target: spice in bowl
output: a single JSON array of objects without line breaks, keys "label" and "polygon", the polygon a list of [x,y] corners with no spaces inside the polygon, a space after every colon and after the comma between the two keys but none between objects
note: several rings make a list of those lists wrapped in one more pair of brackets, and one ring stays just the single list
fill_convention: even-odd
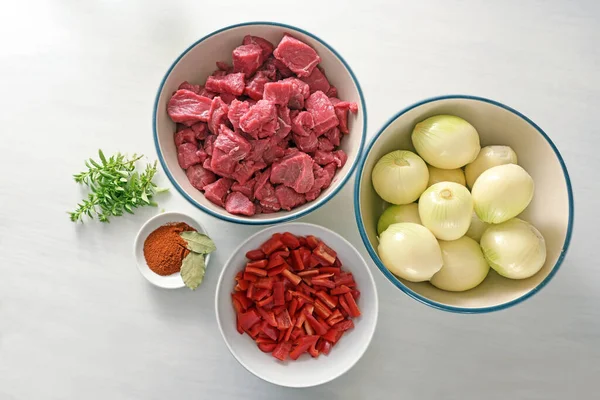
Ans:
[{"label": "spice in bowl", "polygon": [[217,249],[212,240],[207,236],[198,232],[190,226],[182,222],[164,224],[149,234],[144,243],[143,249],[144,257],[149,268],[158,275],[165,276],[180,272],[185,285],[192,289],[197,288],[202,281],[205,271],[205,256]]}]

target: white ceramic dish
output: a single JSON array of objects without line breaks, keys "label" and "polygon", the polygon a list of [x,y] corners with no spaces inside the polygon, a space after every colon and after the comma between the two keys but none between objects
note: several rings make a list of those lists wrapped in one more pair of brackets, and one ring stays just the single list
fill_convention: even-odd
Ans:
[{"label": "white ceramic dish", "polygon": [[[355,210],[357,222],[364,244],[380,270],[393,284],[413,298],[433,307],[447,311],[470,313],[488,312],[503,309],[527,299],[547,284],[557,271],[566,253],[571,237],[573,222],[573,195],[567,170],[560,154],[546,133],[534,123],[516,110],[494,101],[472,96],[452,95],[425,100],[403,110],[386,123],[368,146],[360,162],[355,185]],[[545,237],[547,248],[547,259],[542,269],[533,277],[522,280],[513,280],[501,277],[492,270],[482,284],[471,290],[460,293],[440,290],[428,283],[413,283],[396,277],[387,270],[377,254],[377,222],[386,205],[375,192],[371,183],[371,174],[373,167],[380,157],[393,150],[402,149],[414,150],[411,140],[411,134],[415,124],[431,116],[440,114],[458,115],[471,123],[478,131],[482,145],[510,145],[517,155],[519,164],[534,178],[535,192],[532,202],[520,217],[532,223]]]},{"label": "white ceramic dish", "polygon": [[[144,243],[149,234],[161,226],[170,223],[184,222],[195,229],[200,233],[208,234],[202,225],[188,215],[177,212],[167,212],[157,215],[148,220],[140,229],[136,237],[134,244],[134,253],[137,263],[138,270],[148,281],[154,285],[162,288],[171,289],[181,288],[185,286],[179,272],[171,275],[165,276],[158,275],[149,268],[146,262],[143,252]],[[210,260],[210,254],[206,256],[205,261],[207,268]]]},{"label": "white ceramic dish", "polygon": [[[216,299],[216,312],[218,325],[226,344],[233,355],[245,368],[261,379],[278,385],[290,387],[306,387],[319,385],[335,379],[350,369],[363,355],[370,343],[377,323],[378,307],[378,298],[375,283],[367,264],[356,249],[346,240],[338,234],[320,226],[304,223],[290,223],[264,229],[248,239],[237,248],[224,266],[217,284]],[[358,302],[362,315],[354,320],[355,328],[347,332],[326,357],[322,355],[316,359],[304,355],[295,361],[278,362],[271,354],[260,351],[254,341],[247,334],[241,335],[236,331],[236,316],[232,305],[231,294],[234,288],[235,276],[246,264],[245,252],[258,247],[275,233],[287,231],[297,235],[313,235],[321,239],[329,246],[336,251],[344,269],[353,273],[358,289],[362,292]]]},{"label": "white ceramic dish", "polygon": [[[192,204],[213,216],[231,222],[246,224],[271,224],[291,220],[307,214],[324,204],[340,190],[351,175],[355,168],[365,141],[367,120],[364,99],[357,79],[344,59],[330,46],[312,34],[292,26],[269,22],[253,22],[226,27],[210,34],[194,43],[179,56],[168,70],[160,85],[154,106],[153,123],[154,139],[159,159],[168,177],[177,190]],[[356,102],[359,106],[359,114],[349,116],[349,134],[344,136],[341,147],[349,157],[345,166],[337,172],[329,188],[322,192],[318,198],[313,201],[292,210],[268,214],[261,214],[249,217],[230,214],[224,209],[207,200],[200,191],[191,186],[184,171],[180,167],[177,160],[177,154],[173,139],[175,125],[170,119],[166,111],[169,98],[182,82],[201,83],[216,69],[215,62],[221,60],[231,60],[231,53],[234,48],[240,45],[244,36],[249,34],[266,38],[276,45],[286,32],[311,45],[318,53],[322,59],[320,65],[324,68],[331,83],[338,89],[339,97],[346,101]]]}]

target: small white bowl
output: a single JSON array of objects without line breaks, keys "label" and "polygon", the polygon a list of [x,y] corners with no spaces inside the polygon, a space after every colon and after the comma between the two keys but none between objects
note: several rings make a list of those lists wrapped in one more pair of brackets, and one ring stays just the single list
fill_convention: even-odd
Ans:
[{"label": "small white bowl", "polygon": [[[169,289],[174,289],[181,288],[185,286],[179,272],[171,275],[165,276],[158,275],[149,268],[145,259],[143,251],[144,243],[147,237],[156,229],[166,224],[173,223],[183,222],[195,229],[200,233],[209,235],[201,224],[189,216],[178,212],[166,212],[157,215],[148,220],[140,229],[136,237],[134,244],[134,254],[136,258],[138,270],[149,282],[158,287]],[[205,257],[205,264],[208,266],[210,259],[210,254]]]},{"label": "small white bowl", "polygon": [[[218,326],[227,346],[235,358],[249,371],[258,377],[273,384],[289,387],[307,387],[319,385],[335,379],[350,369],[361,357],[369,346],[376,326],[378,313],[378,296],[373,276],[361,255],[346,239],[334,232],[320,226],[304,223],[290,223],[264,229],[249,238],[236,249],[223,268],[217,284],[216,299],[215,303]],[[347,332],[326,357],[322,355],[315,359],[304,355],[295,361],[280,362],[269,353],[262,352],[251,337],[246,334],[240,335],[236,329],[236,317],[230,296],[233,291],[236,273],[242,269],[246,262],[245,255],[247,251],[257,248],[276,232],[290,232],[296,235],[314,235],[336,251],[345,271],[352,272],[361,294],[358,303],[361,310],[361,317],[354,319],[355,327]]]},{"label": "small white bowl", "polygon": [[[266,225],[293,220],[309,213],[320,207],[338,193],[353,173],[365,142],[367,121],[366,109],[362,91],[356,77],[345,60],[332,47],[316,36],[299,28],[274,22],[251,22],[225,27],[198,40],[189,47],[173,62],[160,84],[154,105],[153,116],[153,134],[158,157],[167,176],[176,189],[192,204],[212,216],[230,222],[253,225]],[[253,35],[265,38],[276,45],[285,33],[289,33],[313,47],[322,59],[321,65],[325,70],[329,81],[337,88],[340,99],[357,103],[359,107],[358,114],[349,116],[349,134],[344,136],[340,147],[348,156],[346,164],[336,173],[330,186],[320,194],[318,198],[290,211],[282,211],[251,216],[234,215],[206,199],[204,194],[191,185],[184,170],[178,165],[177,152],[173,139],[175,125],[167,114],[167,102],[184,80],[196,84],[203,82],[216,69],[215,61],[230,60],[234,48],[240,45],[245,35]]]}]

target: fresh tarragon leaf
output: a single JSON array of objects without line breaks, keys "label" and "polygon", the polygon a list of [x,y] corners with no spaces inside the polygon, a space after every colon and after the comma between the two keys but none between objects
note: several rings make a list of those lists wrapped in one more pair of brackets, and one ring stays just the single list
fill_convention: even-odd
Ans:
[{"label": "fresh tarragon leaf", "polygon": [[186,241],[187,245],[187,249],[193,252],[201,254],[208,254],[216,250],[216,247],[213,241],[206,235],[199,233],[195,231],[185,231],[180,233],[180,236]]},{"label": "fresh tarragon leaf", "polygon": [[180,272],[182,278],[186,286],[191,289],[194,290],[201,284],[204,276],[206,267],[205,262],[204,255],[192,252],[190,252],[183,260]]}]

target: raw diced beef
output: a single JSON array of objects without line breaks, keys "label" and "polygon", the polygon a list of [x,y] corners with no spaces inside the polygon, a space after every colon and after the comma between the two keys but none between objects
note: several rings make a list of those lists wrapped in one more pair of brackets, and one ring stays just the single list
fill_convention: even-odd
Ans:
[{"label": "raw diced beef", "polygon": [[286,78],[294,76],[294,72],[287,67],[282,61],[275,58],[273,58],[273,65],[275,66],[282,78]]},{"label": "raw diced beef", "polygon": [[201,163],[203,163],[208,157],[208,155],[205,150],[201,147],[196,151],[196,154],[198,157]]},{"label": "raw diced beef", "polygon": [[225,203],[225,208],[229,213],[242,215],[251,216],[255,214],[255,205],[243,194],[239,192],[235,191],[228,194]]},{"label": "raw diced beef", "polygon": [[322,137],[318,138],[318,150],[325,151],[333,151],[334,149],[334,145],[325,137]]},{"label": "raw diced beef", "polygon": [[264,100],[260,100],[255,105],[250,108],[250,110],[240,117],[240,128],[245,132],[256,138],[263,138],[271,136],[275,133],[278,121],[276,106],[271,102]]},{"label": "raw diced beef", "polygon": [[300,78],[304,82],[308,84],[310,88],[310,92],[312,93],[316,91],[321,91],[327,93],[330,89],[330,84],[325,75],[323,71],[318,67],[313,69],[312,73],[309,76]]},{"label": "raw diced beef", "polygon": [[232,125],[236,130],[240,129],[239,124],[240,117],[244,114],[249,110],[250,106],[247,102],[243,102],[238,100],[233,100],[229,107],[228,118]]},{"label": "raw diced beef", "polygon": [[219,96],[227,105],[231,104],[231,102],[237,98],[236,96],[229,93],[223,92],[225,93],[220,93]]},{"label": "raw diced beef", "polygon": [[205,169],[199,164],[190,166],[186,171],[186,174],[188,179],[193,187],[199,190],[204,190],[205,186],[212,183],[216,181],[216,175],[211,171]]},{"label": "raw diced beef", "polygon": [[192,129],[188,128],[175,133],[174,140],[176,147],[178,147],[184,143],[189,143],[193,144],[197,147],[197,140],[195,135]]},{"label": "raw diced beef", "polygon": [[260,201],[261,208],[263,213],[270,213],[279,211],[281,208],[276,196],[273,195]]},{"label": "raw diced beef", "polygon": [[262,214],[262,206],[261,206],[259,201],[254,201],[255,207],[255,215]]},{"label": "raw diced beef", "polygon": [[212,157],[209,157],[204,161],[202,163],[203,168],[209,171],[213,172],[211,166],[212,161]]},{"label": "raw diced beef", "polygon": [[307,153],[311,153],[317,150],[318,146],[318,140],[316,134],[312,131],[309,136],[300,136],[294,133],[293,138],[294,142],[298,148],[302,151]]},{"label": "raw diced beef", "polygon": [[337,169],[336,163],[332,163],[327,165],[323,168],[326,173],[327,171],[328,176],[328,180],[323,188],[324,189],[328,188],[332,182],[334,176]]},{"label": "raw diced beef", "polygon": [[335,162],[337,167],[340,168],[344,166],[346,162],[348,157],[344,151],[340,149],[341,150],[334,151],[333,153],[335,158]]},{"label": "raw diced beef", "polygon": [[269,57],[265,63],[260,67],[258,71],[263,73],[270,81],[275,81],[279,80],[280,76],[274,61],[275,60],[277,60],[272,57]]},{"label": "raw diced beef", "polygon": [[358,106],[355,102],[350,102],[342,101],[334,97],[329,99],[334,106],[334,110],[337,117],[339,121],[339,127],[341,132],[345,134],[349,134],[348,123],[348,110],[355,114],[358,112]]},{"label": "raw diced beef", "polygon": [[254,187],[256,182],[256,178],[253,178],[243,184],[236,182],[232,185],[231,190],[239,192],[243,194],[251,200],[254,200]]},{"label": "raw diced beef", "polygon": [[205,197],[210,201],[219,206],[223,207],[225,206],[224,202],[228,192],[234,182],[230,179],[226,178],[221,178],[216,181],[208,185],[204,186],[205,193]]},{"label": "raw diced beef", "polygon": [[215,146],[213,150],[212,158],[211,160],[210,169],[218,175],[230,178],[234,172],[238,161],[233,160],[229,155]]},{"label": "raw diced beef", "polygon": [[227,119],[227,115],[229,110],[228,105],[218,96],[212,100],[212,104],[209,113],[208,127],[211,132],[216,134],[218,131],[220,125],[225,123]]},{"label": "raw diced beef", "polygon": [[318,164],[322,166],[324,166],[330,163],[332,163],[336,162],[335,156],[333,152],[331,151],[327,151],[317,150],[314,155],[314,161]]},{"label": "raw diced beef", "polygon": [[201,89],[199,94],[202,96],[207,97],[211,99],[215,97],[218,94],[207,89],[203,86],[201,86]]},{"label": "raw diced beef", "polygon": [[264,86],[266,83],[271,82],[266,72],[262,71],[258,71],[247,83],[245,89],[245,95],[257,101],[263,99]]},{"label": "raw diced beef", "polygon": [[270,196],[274,196],[274,189],[272,185],[269,181],[271,171],[270,167],[261,173],[260,172],[256,174],[256,182],[254,188],[254,197],[259,200],[261,200]]},{"label": "raw diced beef", "polygon": [[288,82],[292,83],[292,86],[290,96],[290,100],[288,104],[289,109],[303,110],[305,101],[310,95],[310,89],[308,85],[304,82],[296,78],[286,78],[281,82]]},{"label": "raw diced beef", "polygon": [[341,139],[342,135],[340,130],[338,127],[334,127],[325,133],[324,136],[331,142],[333,146],[339,146],[341,143]]},{"label": "raw diced beef", "polygon": [[265,152],[270,146],[270,139],[266,139],[254,140],[250,141],[251,147],[251,151],[247,158],[248,159],[256,162],[263,161],[263,156]]},{"label": "raw diced beef", "polygon": [[277,110],[278,119],[278,123],[279,127],[277,129],[275,134],[272,138],[275,142],[285,144],[280,142],[287,142],[287,140],[291,131],[291,123],[290,112],[289,108],[285,107],[278,107]]},{"label": "raw diced beef", "polygon": [[269,146],[268,146],[263,154],[263,158],[264,162],[268,164],[268,165],[273,163],[276,160],[284,156],[284,154],[285,150],[281,147],[276,144],[271,140],[269,142]]},{"label": "raw diced beef", "polygon": [[257,45],[261,47],[262,51],[262,56],[260,62],[260,64],[264,63],[269,57],[273,53],[274,47],[272,43],[265,39],[257,36],[246,35],[243,39],[243,45]]},{"label": "raw diced beef", "polygon": [[338,97],[338,92],[336,87],[332,85],[331,85],[329,90],[326,93],[327,96],[330,97]]},{"label": "raw diced beef", "polygon": [[296,135],[301,136],[308,136],[313,132],[311,131],[314,126],[314,121],[312,116],[313,115],[306,111],[302,111],[296,116],[292,119],[291,129]]},{"label": "raw diced beef", "polygon": [[254,44],[249,44],[240,46],[233,50],[232,56],[234,72],[239,72],[243,73],[248,77],[252,75],[261,66],[263,61],[262,56],[263,51],[260,45]]},{"label": "raw diced beef", "polygon": [[200,96],[189,90],[182,89],[177,91],[168,102],[167,111],[171,119],[175,122],[188,123],[192,124],[198,121],[202,121],[207,122],[212,101],[212,100],[204,96]]},{"label": "raw diced beef", "polygon": [[191,84],[186,81],[185,81],[178,86],[178,90],[188,90],[193,92],[199,95],[201,95],[201,90],[202,92],[203,87],[204,86],[200,85]]},{"label": "raw diced beef", "polygon": [[314,49],[305,43],[286,34],[278,45],[273,54],[276,58],[283,62],[287,67],[301,77],[310,75],[313,70],[321,60],[320,58]]},{"label": "raw diced beef", "polygon": [[335,172],[335,165],[331,164],[334,168],[332,173],[324,168],[315,163],[313,166],[313,170],[315,178],[314,183],[310,191],[305,194],[307,201],[311,201],[318,197],[322,190],[329,186],[333,177],[333,173]]},{"label": "raw diced beef", "polygon": [[281,208],[288,211],[302,204],[306,203],[305,196],[296,192],[292,189],[286,186],[282,185],[275,186],[275,195],[279,203]]},{"label": "raw diced beef", "polygon": [[327,96],[322,91],[316,91],[306,100],[306,108],[313,116],[315,125],[313,129],[317,135],[320,135],[339,124],[333,105]]},{"label": "raw diced beef", "polygon": [[245,160],[247,161],[242,162],[237,165],[235,170],[232,176],[238,183],[243,185],[250,180],[254,173],[263,169],[267,166],[263,161],[256,162],[249,160]]},{"label": "raw diced beef", "polygon": [[204,140],[206,138],[207,134],[207,124],[202,122],[199,122],[191,126],[191,128],[195,135],[196,139],[200,140]]},{"label": "raw diced beef", "polygon": [[217,60],[216,65],[218,69],[226,72],[227,73],[232,72],[233,68],[231,65],[230,65],[225,61],[218,61]]},{"label": "raw diced beef", "polygon": [[223,77],[227,75],[227,72],[223,70],[219,69],[215,70],[211,75],[211,76],[216,77]]},{"label": "raw diced beef", "polygon": [[251,152],[251,145],[247,140],[234,132],[225,125],[221,125],[219,129],[219,135],[218,135],[214,145],[215,149],[219,149],[234,161],[239,161],[245,158]]},{"label": "raw diced beef", "polygon": [[209,90],[214,92],[221,93],[225,92],[238,96],[243,95],[245,86],[244,75],[243,73],[234,73],[223,76],[208,76],[205,87]]},{"label": "raw diced beef", "polygon": [[312,158],[307,154],[302,152],[298,152],[285,157],[280,160],[273,163],[271,171],[270,181],[275,184],[280,183],[292,188],[299,193],[305,193],[310,190],[314,182],[314,178],[312,166],[313,162]]},{"label": "raw diced beef", "polygon": [[278,81],[280,82],[269,82],[264,85],[263,99],[272,102],[277,105],[282,106],[287,106],[290,100],[293,85],[292,82]]},{"label": "raw diced beef", "polygon": [[201,163],[200,159],[196,153],[197,151],[197,145],[190,143],[184,143],[177,147],[178,152],[177,155],[179,164],[181,168],[186,169],[193,165]]},{"label": "raw diced beef", "polygon": [[176,123],[176,132],[183,131],[181,130],[188,129],[189,127],[181,123]]},{"label": "raw diced beef", "polygon": [[284,156],[287,156],[301,151],[297,148],[295,147],[291,147],[287,149],[286,149],[284,153]]},{"label": "raw diced beef", "polygon": [[213,152],[214,144],[216,140],[216,135],[208,135],[205,140],[204,143],[204,149],[209,156],[212,156]]}]

